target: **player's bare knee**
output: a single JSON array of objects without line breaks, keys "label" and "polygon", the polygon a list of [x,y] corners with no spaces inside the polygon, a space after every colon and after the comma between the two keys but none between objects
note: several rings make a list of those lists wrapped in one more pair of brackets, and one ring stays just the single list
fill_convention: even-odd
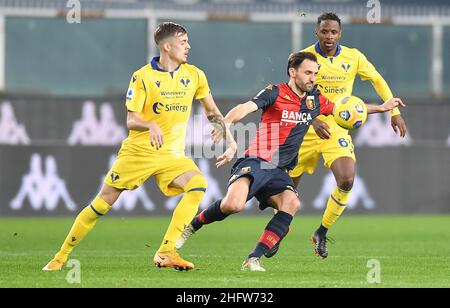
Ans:
[{"label": "player's bare knee", "polygon": [[102,188],[99,194],[99,197],[112,206],[117,200],[123,190],[120,190],[116,188],[109,186],[105,184]]},{"label": "player's bare knee", "polygon": [[242,211],[245,205],[245,201],[243,204],[242,200],[239,200],[239,198],[231,197],[225,197],[222,201],[221,206],[221,210],[226,214],[230,214],[237,213]]},{"label": "player's bare knee", "polygon": [[301,201],[297,198],[296,198],[292,200],[292,210],[296,212],[300,210],[301,206]]},{"label": "player's bare knee", "polygon": [[349,191],[352,189],[354,182],[354,175],[352,174],[346,174],[341,176],[340,176],[337,181],[337,184],[340,189],[345,191]]},{"label": "player's bare knee", "polygon": [[284,200],[279,210],[290,214],[293,215],[296,213],[297,213],[301,206],[301,204],[300,200],[296,197],[289,197]]}]

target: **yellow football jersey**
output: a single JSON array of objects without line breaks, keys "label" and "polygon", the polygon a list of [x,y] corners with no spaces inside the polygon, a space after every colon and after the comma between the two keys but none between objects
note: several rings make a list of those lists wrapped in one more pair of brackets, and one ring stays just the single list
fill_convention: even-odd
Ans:
[{"label": "yellow football jersey", "polygon": [[[334,57],[329,57],[321,51],[319,42],[301,51],[311,52],[316,55],[319,63],[319,71],[316,82],[321,93],[331,101],[336,102],[340,97],[351,96],[354,82],[357,74],[364,80],[370,80],[380,97],[385,101],[393,97],[392,93],[382,77],[375,68],[359,50],[339,45],[336,53]],[[320,115],[319,119],[326,122],[330,127],[332,132],[338,130],[343,130],[335,122],[332,116],[326,116]],[[311,127],[308,134],[315,134],[314,129]]]},{"label": "yellow football jersey", "polygon": [[[206,77],[203,71],[192,65],[186,64],[182,64],[174,72],[168,72],[159,68],[157,64],[159,58],[155,57],[151,62],[134,73],[131,79],[126,98],[126,106],[129,111],[140,112],[143,120],[156,123],[160,127],[163,132],[164,138],[164,145],[158,151],[166,153],[170,152],[175,155],[184,155],[185,147],[185,138],[187,125],[190,115],[194,98],[198,100],[204,98],[210,94],[210,91]],[[129,148],[137,150],[152,151],[157,151],[155,148],[151,147],[149,132],[144,130],[143,132],[130,130],[129,137],[123,142],[123,148]]]}]

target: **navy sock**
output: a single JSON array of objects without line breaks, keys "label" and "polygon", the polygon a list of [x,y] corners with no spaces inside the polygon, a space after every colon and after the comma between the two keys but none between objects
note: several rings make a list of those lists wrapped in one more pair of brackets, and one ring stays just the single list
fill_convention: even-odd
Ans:
[{"label": "navy sock", "polygon": [[199,230],[204,224],[209,224],[217,221],[221,221],[225,219],[225,218],[229,216],[229,214],[225,214],[221,212],[220,205],[222,200],[219,200],[212,204],[198,215],[197,215],[191,223],[195,231]]},{"label": "navy sock", "polygon": [[274,216],[268,224],[257,245],[254,250],[249,256],[249,258],[254,257],[260,258],[261,257],[283,239],[287,234],[289,230],[289,227],[293,219],[293,216],[285,212],[279,211]]},{"label": "navy sock", "polygon": [[326,228],[322,225],[320,225],[320,227],[316,230],[318,231],[316,231],[319,236],[321,237],[325,237],[327,235],[328,229]]}]

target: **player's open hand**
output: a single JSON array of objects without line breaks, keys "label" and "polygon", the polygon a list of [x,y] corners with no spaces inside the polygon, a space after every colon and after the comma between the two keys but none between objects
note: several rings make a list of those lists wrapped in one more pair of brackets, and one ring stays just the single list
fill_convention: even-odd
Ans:
[{"label": "player's open hand", "polygon": [[228,148],[222,155],[217,158],[216,167],[218,168],[223,166],[232,161],[237,150],[237,145],[236,143],[232,143]]},{"label": "player's open hand", "polygon": [[399,114],[391,117],[391,125],[395,133],[400,133],[400,135],[403,139],[406,135],[406,132],[407,128],[406,124],[404,120],[400,114]]},{"label": "player's open hand", "polygon": [[397,107],[406,107],[406,105],[404,104],[400,98],[391,98],[382,105],[383,111],[390,111]]},{"label": "player's open hand", "polygon": [[316,119],[313,120],[311,124],[313,127],[317,135],[322,139],[329,139],[331,136],[330,128],[327,123],[320,120],[316,118]]},{"label": "player's open hand", "polygon": [[149,129],[151,146],[156,148],[158,150],[163,146],[164,142],[164,138],[163,133],[161,129],[156,123],[150,122],[148,127]]}]

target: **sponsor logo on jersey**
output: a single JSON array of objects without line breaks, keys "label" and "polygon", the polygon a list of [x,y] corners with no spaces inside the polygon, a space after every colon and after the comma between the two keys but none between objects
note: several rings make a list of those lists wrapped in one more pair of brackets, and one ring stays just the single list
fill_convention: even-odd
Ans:
[{"label": "sponsor logo on jersey", "polygon": [[283,98],[289,101],[293,101],[291,97],[287,94],[283,97]]},{"label": "sponsor logo on jersey", "polygon": [[134,94],[134,90],[131,88],[129,88],[127,92],[126,99],[128,100],[132,100]]},{"label": "sponsor logo on jersey", "polygon": [[180,103],[167,104],[163,105],[165,104],[158,102],[155,102],[152,108],[155,114],[162,114],[160,113],[164,111],[167,112],[187,112],[189,108],[187,107],[189,106],[178,104]]},{"label": "sponsor logo on jersey", "polygon": [[347,88],[345,87],[337,87],[325,86],[324,89],[324,93],[327,94],[345,94],[347,92]]},{"label": "sponsor logo on jersey", "polygon": [[297,112],[293,111],[284,110],[283,109],[281,122],[284,122],[298,124],[302,123],[307,124],[312,120],[312,117],[310,113]]}]

